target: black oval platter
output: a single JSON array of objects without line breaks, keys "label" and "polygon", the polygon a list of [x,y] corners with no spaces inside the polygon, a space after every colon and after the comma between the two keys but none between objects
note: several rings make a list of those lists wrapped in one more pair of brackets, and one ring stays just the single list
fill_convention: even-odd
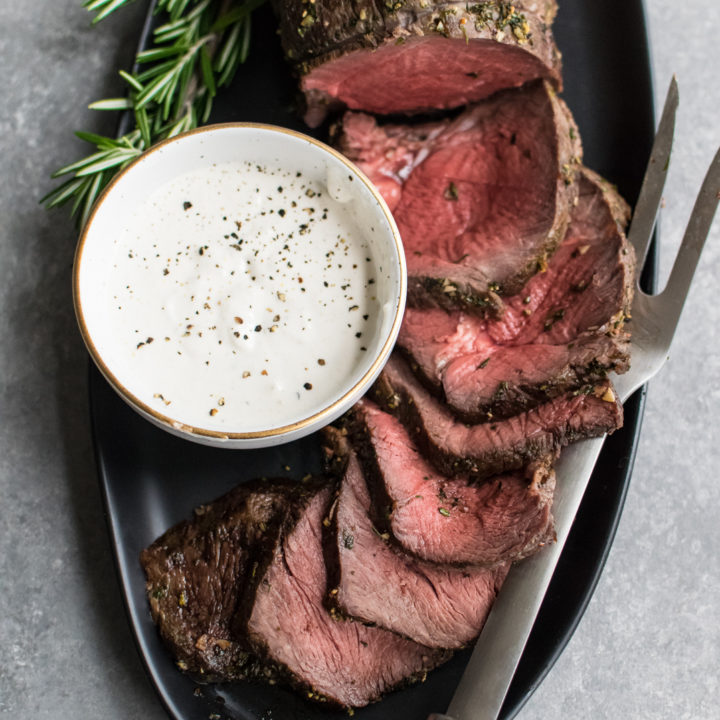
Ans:
[{"label": "black oval platter", "polygon": [[[117,396],[94,367],[90,369],[91,413],[98,470],[121,587],[140,655],[170,717],[185,720],[215,716],[237,720],[326,720],[347,718],[347,712],[329,711],[306,701],[288,689],[248,683],[199,686],[179,671],[160,641],[148,611],[139,552],[169,526],[189,516],[195,506],[219,496],[239,482],[262,475],[290,475],[297,478],[320,467],[317,439],[312,437],[278,448],[256,451],[212,449],[175,438],[142,419]],[[584,143],[586,164],[614,182],[631,204],[636,199],[654,134],[653,97],[643,0],[562,0],[554,31],[564,59],[565,97],[577,120]],[[505,702],[502,718],[514,717],[551,668],[577,626],[595,588],[614,537],[630,479],[644,407],[644,391],[640,391],[625,404],[625,427],[608,438]],[[231,87],[219,95],[210,121],[261,121],[306,130],[293,110],[296,86],[281,53],[268,7],[256,12],[251,53]],[[466,650],[429,675],[426,682],[388,695],[381,702],[355,712],[357,720],[392,718],[424,720],[430,712],[444,712],[470,655]],[[645,288],[653,289],[657,254],[654,248],[643,278]],[[150,19],[142,40],[147,43]],[[315,134],[324,139],[325,128]]]}]

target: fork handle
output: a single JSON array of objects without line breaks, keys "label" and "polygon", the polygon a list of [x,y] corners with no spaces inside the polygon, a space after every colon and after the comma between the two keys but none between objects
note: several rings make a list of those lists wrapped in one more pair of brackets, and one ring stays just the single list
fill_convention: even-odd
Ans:
[{"label": "fork handle", "polygon": [[431,715],[429,720],[495,720],[499,715],[504,699],[541,605],[604,441],[604,437],[579,442],[565,449],[556,465],[557,482],[553,506],[557,536],[556,542],[512,568],[495,602],[455,694],[445,715]]}]

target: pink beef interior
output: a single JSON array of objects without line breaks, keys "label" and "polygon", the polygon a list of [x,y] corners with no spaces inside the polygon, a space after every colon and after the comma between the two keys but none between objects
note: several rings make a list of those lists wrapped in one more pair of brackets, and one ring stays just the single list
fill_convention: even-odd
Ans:
[{"label": "pink beef interior", "polygon": [[417,125],[379,125],[367,115],[346,114],[341,149],[365,170],[388,202],[403,238],[410,278],[450,279],[482,295],[495,282],[503,295],[521,288],[517,283],[533,274],[544,255],[555,247],[560,196],[572,190],[561,185],[559,162],[560,134],[570,132],[559,127],[568,120],[559,117],[549,88],[539,81],[523,89],[504,92],[470,108],[453,120]]},{"label": "pink beef interior", "polygon": [[440,370],[452,359],[470,353],[492,351],[494,345],[563,344],[576,340],[582,334],[604,326],[628,304],[629,280],[632,276],[632,250],[617,225],[598,183],[583,175],[579,180],[580,195],[572,214],[570,227],[562,243],[549,261],[546,270],[533,276],[519,293],[504,300],[504,311],[501,319],[481,319],[460,311],[449,313],[439,310],[407,309],[400,335],[400,344],[412,347],[413,356],[418,351]]},{"label": "pink beef interior", "polygon": [[437,664],[438,657],[427,648],[381,629],[368,627],[356,622],[339,622],[331,617],[323,604],[326,587],[326,573],[321,542],[322,523],[330,498],[330,491],[322,491],[313,498],[296,525],[279,546],[273,559],[258,588],[248,627],[249,637],[274,661],[285,665],[297,679],[321,694],[347,706],[363,706],[404,680]]},{"label": "pink beef interior", "polygon": [[[421,254],[456,264],[478,265],[494,265],[500,275],[511,274],[517,267],[516,256],[525,257],[525,238],[536,238],[538,231],[543,232],[552,221],[555,189],[554,177],[542,172],[551,158],[543,146],[527,156],[525,149],[531,140],[519,127],[514,144],[512,131],[478,135],[474,127],[453,135],[433,151],[408,179],[403,189],[402,198],[395,211],[395,218],[408,251],[408,265],[413,268]],[[498,264],[499,258],[505,259],[505,268]]]},{"label": "pink beef interior", "polygon": [[353,108],[379,114],[408,113],[431,109],[445,109],[457,107],[485,98],[499,90],[520,86],[530,80],[550,75],[549,69],[536,57],[520,47],[483,39],[469,41],[438,36],[411,38],[400,44],[390,41],[371,53],[364,49],[348,53],[315,68],[302,79],[302,90],[320,92]]},{"label": "pink beef interior", "polygon": [[500,472],[522,468],[530,462],[559,451],[562,447],[583,437],[595,437],[614,430],[622,425],[622,407],[612,392],[608,380],[600,383],[588,394],[571,392],[550,400],[527,411],[500,421],[469,426],[457,419],[446,404],[433,397],[422,387],[405,362],[394,354],[384,368],[376,395],[387,409],[391,409],[412,433],[416,441],[437,468],[449,474],[459,475],[464,469],[474,474],[477,479],[490,477]]},{"label": "pink beef interior", "polygon": [[442,383],[447,402],[466,417],[473,417],[477,408],[491,407],[499,387],[540,386],[556,384],[560,389],[577,387],[585,379],[580,369],[591,367],[594,362],[623,368],[626,356],[625,345],[622,340],[603,335],[597,336],[592,335],[572,343],[559,345],[531,344],[512,347],[498,347],[478,353],[464,355],[447,364],[443,372]]},{"label": "pink beef interior", "polygon": [[554,344],[571,342],[583,332],[595,330],[608,324],[613,316],[629,305],[632,289],[634,255],[616,221],[597,181],[586,172],[580,178],[578,203],[572,214],[568,233],[550,262],[547,271],[531,278],[521,293],[507,300],[502,319],[488,321],[487,330],[496,342],[513,344],[536,343]]},{"label": "pink beef interior", "polygon": [[[616,327],[632,297],[633,253],[619,225],[623,224],[625,207],[617,197],[618,209],[611,206],[613,195],[602,189],[600,179],[583,169],[579,182],[579,196],[566,237],[543,271],[533,276],[519,293],[504,300],[503,317],[483,319],[459,310],[452,312],[436,309],[407,308],[398,342],[422,380],[443,394],[451,406],[469,419],[480,420],[483,413],[492,410],[490,417],[541,401],[548,391],[550,395],[600,379],[602,368],[623,372],[628,368],[627,336]],[[500,387],[506,388],[502,397],[495,396]]]},{"label": "pink beef interior", "polygon": [[427,263],[427,257],[454,264],[491,267],[499,277],[510,275],[525,264],[525,258],[533,254],[538,235],[544,235],[552,224],[555,206],[556,176],[546,170],[553,165],[553,152],[547,143],[537,143],[537,136],[552,138],[554,131],[546,104],[542,113],[531,101],[526,107],[512,103],[499,107],[498,115],[487,119],[481,111],[465,116],[445,133],[405,183],[401,199],[394,214],[408,252],[408,269]]},{"label": "pink beef interior", "polygon": [[486,322],[483,318],[460,311],[449,313],[441,309],[418,309],[410,307],[406,309],[397,344],[408,352],[428,381],[438,385],[448,365],[457,359],[469,355],[484,355],[477,363],[481,362],[498,348],[486,331]]},{"label": "pink beef interior", "polygon": [[527,556],[552,535],[552,518],[550,509],[554,487],[554,476],[541,488],[529,485],[522,475],[504,475],[480,484],[472,483],[463,478],[448,478],[438,473],[421,454],[399,421],[364,399],[355,407],[367,425],[386,491],[393,504],[390,522],[393,533],[399,543],[412,553],[428,561],[457,564],[490,565]]},{"label": "pink beef interior", "polygon": [[458,648],[469,642],[479,633],[498,590],[509,568],[509,562],[491,569],[475,568],[467,571],[420,561],[392,547],[378,535],[370,519],[371,499],[356,456],[351,453],[338,500],[335,520],[337,527],[336,541],[340,567],[340,580],[337,590],[337,599],[342,608],[351,615],[394,631],[432,647]]}]

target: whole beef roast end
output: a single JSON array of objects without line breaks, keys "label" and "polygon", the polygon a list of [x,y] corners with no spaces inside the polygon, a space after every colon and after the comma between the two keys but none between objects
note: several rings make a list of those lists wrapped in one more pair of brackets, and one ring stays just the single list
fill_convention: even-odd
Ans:
[{"label": "whole beef roast end", "polygon": [[312,127],[320,125],[328,111],[345,106],[378,114],[411,113],[458,107],[487,97],[500,90],[519,86],[534,79],[545,78],[561,86],[560,57],[552,35],[551,24],[557,10],[555,0],[517,0],[513,3],[426,2],[422,0],[404,0],[397,2],[314,0],[275,0],[283,45],[287,56],[298,71],[307,105],[305,120]]}]

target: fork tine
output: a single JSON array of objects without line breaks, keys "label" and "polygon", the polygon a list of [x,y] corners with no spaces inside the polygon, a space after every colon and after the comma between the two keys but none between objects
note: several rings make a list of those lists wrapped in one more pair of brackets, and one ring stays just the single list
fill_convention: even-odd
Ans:
[{"label": "fork tine", "polygon": [[650,298],[651,304],[659,303],[655,311],[661,312],[668,335],[667,342],[670,342],[681,313],[694,273],[720,201],[720,148],[709,167],[698,195],[681,244],[676,257],[665,289],[656,298]]},{"label": "fork tine", "polygon": [[636,253],[638,268],[643,267],[652,235],[667,175],[674,133],[676,112],[678,105],[679,93],[676,79],[674,75],[671,80],[662,114],[637,203],[634,212],[628,238]]}]

